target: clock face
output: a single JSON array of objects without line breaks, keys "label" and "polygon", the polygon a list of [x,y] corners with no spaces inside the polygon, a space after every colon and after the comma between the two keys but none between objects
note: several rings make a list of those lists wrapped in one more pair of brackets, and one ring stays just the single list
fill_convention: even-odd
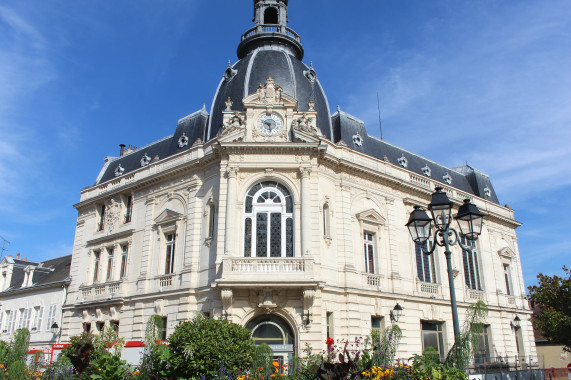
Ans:
[{"label": "clock face", "polygon": [[259,130],[263,135],[268,136],[273,136],[277,134],[281,131],[282,126],[282,122],[279,116],[272,114],[263,114],[258,120],[257,126]]}]

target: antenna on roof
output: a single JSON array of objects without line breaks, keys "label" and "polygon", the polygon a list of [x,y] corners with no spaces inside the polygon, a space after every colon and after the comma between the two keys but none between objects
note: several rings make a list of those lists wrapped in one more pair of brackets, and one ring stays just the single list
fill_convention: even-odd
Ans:
[{"label": "antenna on roof", "polygon": [[382,126],[381,119],[380,106],[379,95],[377,91],[377,95],[378,111],[379,122],[380,130],[380,137],[382,141],[383,139]]},{"label": "antenna on roof", "polygon": [[0,253],[0,258],[1,260],[4,255],[4,252],[9,250],[7,249],[9,248],[5,248],[7,242],[8,245],[9,244],[11,243],[5,239],[1,235],[0,238],[1,239],[3,240],[3,244]]}]

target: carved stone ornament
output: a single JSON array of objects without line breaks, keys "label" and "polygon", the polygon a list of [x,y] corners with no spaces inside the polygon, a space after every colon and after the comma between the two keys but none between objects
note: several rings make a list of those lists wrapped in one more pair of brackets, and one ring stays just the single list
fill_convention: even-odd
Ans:
[{"label": "carved stone ornament", "polygon": [[118,221],[120,213],[120,204],[112,198],[108,203],[106,207],[105,218],[105,225],[110,233],[114,230],[117,221]]},{"label": "carved stone ornament", "polygon": [[356,135],[353,135],[353,143],[357,146],[361,147],[362,145],[362,138],[358,132]]},{"label": "carved stone ornament", "polygon": [[292,125],[293,129],[299,130],[316,135],[321,135],[321,132],[315,127],[313,118],[307,116],[307,113],[304,112],[302,116],[298,118],[293,120]]},{"label": "carved stone ornament", "polygon": [[183,134],[178,140],[178,147],[181,148],[185,147],[189,142],[189,138],[185,135],[184,131]]},{"label": "carved stone ornament", "polygon": [[398,160],[399,165],[400,165],[405,168],[409,167],[408,166],[408,162],[407,158],[403,155]]},{"label": "carved stone ornament", "polygon": [[145,153],[145,155],[141,158],[140,163],[141,167],[144,167],[148,165],[151,161],[151,157],[149,156]]},{"label": "carved stone ornament", "polygon": [[303,290],[303,297],[304,309],[307,310],[312,307],[314,302],[315,296],[315,290],[313,289],[307,289]]},{"label": "carved stone ornament", "polygon": [[120,163],[115,170],[114,173],[116,177],[120,176],[125,172],[125,168],[122,167]]},{"label": "carved stone ornament", "polygon": [[245,129],[245,123],[241,116],[236,112],[223,126],[223,127],[220,133],[220,137],[228,134],[231,132],[238,130]]},{"label": "carved stone ornament", "polygon": [[315,112],[315,106],[316,104],[314,100],[312,99],[314,98],[310,98],[308,102],[308,111],[313,112]]},{"label": "carved stone ornament", "polygon": [[268,77],[265,85],[261,84],[257,87],[258,103],[273,104],[280,102],[283,91],[282,87],[276,84],[273,77]]},{"label": "carved stone ornament", "polygon": [[231,111],[231,106],[232,108],[233,103],[230,97],[229,96],[225,103],[226,107],[225,111]]},{"label": "carved stone ornament", "polygon": [[222,289],[221,291],[221,295],[222,303],[224,310],[228,310],[231,309],[233,300],[233,293],[232,289]]}]

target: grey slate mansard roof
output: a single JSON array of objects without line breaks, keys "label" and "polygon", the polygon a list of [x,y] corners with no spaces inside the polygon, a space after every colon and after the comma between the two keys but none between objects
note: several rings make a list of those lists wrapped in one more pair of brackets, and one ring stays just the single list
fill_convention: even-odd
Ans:
[{"label": "grey slate mansard roof", "polygon": [[[44,261],[40,263],[17,259],[13,259],[14,265],[10,285],[5,291],[0,293],[11,292],[21,289],[28,289],[31,287],[40,286],[54,283],[63,282],[69,277],[71,261],[72,255],[68,255],[66,256],[60,257]],[[34,270],[30,287],[21,288],[25,277],[25,268],[28,266],[33,266]]]}]

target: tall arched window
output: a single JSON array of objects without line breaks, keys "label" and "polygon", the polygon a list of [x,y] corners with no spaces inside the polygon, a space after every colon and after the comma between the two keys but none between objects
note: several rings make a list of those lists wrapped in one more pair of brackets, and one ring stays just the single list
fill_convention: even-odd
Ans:
[{"label": "tall arched window", "polygon": [[245,200],[244,224],[245,228],[244,239],[244,257],[294,257],[293,199],[288,189],[281,184],[271,181],[264,181],[253,186],[248,193]]}]

